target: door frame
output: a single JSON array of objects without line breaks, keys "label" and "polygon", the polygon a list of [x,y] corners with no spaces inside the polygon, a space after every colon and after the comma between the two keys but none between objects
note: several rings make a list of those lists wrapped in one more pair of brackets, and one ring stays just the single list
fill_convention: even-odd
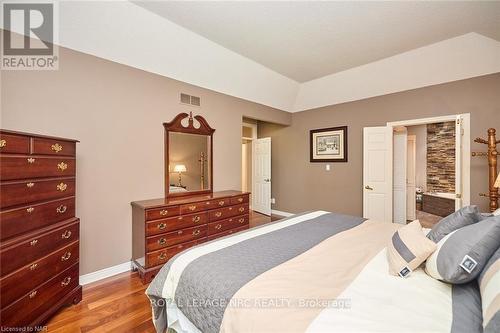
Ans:
[{"label": "door frame", "polygon": [[[461,128],[462,126],[462,152],[461,156],[462,160],[461,162],[462,169],[461,171],[462,175],[461,179],[462,183],[461,199],[464,207],[470,205],[471,200],[470,189],[471,153],[471,143],[470,120],[470,113],[463,114],[457,114],[442,116],[416,119],[391,122],[387,122],[387,126],[392,128],[391,133],[395,127],[404,126],[409,126],[424,125],[443,122],[456,121],[459,116],[462,121]],[[390,173],[393,176],[392,163],[388,165],[391,169]]]}]

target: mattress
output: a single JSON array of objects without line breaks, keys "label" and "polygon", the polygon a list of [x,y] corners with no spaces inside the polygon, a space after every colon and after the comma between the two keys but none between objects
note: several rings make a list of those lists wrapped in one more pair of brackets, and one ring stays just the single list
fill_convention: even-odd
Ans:
[{"label": "mattress", "polygon": [[146,291],[152,305],[153,319],[157,332],[165,332],[168,326],[178,332],[376,332],[481,332],[482,317],[479,292],[476,282],[464,285],[452,286],[431,278],[418,268],[406,279],[389,275],[385,248],[395,230],[402,226],[321,211],[301,214],[192,248],[175,256],[161,269]]}]

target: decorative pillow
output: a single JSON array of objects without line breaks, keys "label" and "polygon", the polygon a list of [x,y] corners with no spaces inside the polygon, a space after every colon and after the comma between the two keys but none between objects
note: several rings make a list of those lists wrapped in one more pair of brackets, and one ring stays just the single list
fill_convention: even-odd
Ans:
[{"label": "decorative pillow", "polygon": [[437,250],[427,259],[425,270],[432,277],[450,283],[465,283],[471,281],[479,275],[491,256],[500,245],[500,217],[493,216],[481,221],[454,231],[443,238],[437,245]]},{"label": "decorative pillow", "polygon": [[406,277],[429,257],[436,248],[436,244],[425,236],[419,221],[416,220],[401,228],[393,234],[392,238],[387,248],[387,254],[389,266],[389,270],[392,275],[398,275],[402,277]]},{"label": "decorative pillow", "polygon": [[500,208],[495,211],[493,213],[494,216],[500,216]]},{"label": "decorative pillow", "polygon": [[500,332],[500,247],[489,260],[480,275],[478,279],[481,295],[483,318],[483,323],[484,333]]},{"label": "decorative pillow", "polygon": [[436,243],[440,241],[444,237],[452,232],[468,225],[473,224],[483,219],[476,205],[471,206],[466,206],[442,219],[435,225],[433,227],[427,236],[430,239]]}]

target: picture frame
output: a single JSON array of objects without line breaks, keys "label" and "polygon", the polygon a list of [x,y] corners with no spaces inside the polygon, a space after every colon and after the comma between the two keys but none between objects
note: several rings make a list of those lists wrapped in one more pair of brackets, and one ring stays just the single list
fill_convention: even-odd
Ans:
[{"label": "picture frame", "polygon": [[348,126],[341,126],[339,127],[335,127],[310,130],[310,162],[314,163],[335,162],[348,162]]}]

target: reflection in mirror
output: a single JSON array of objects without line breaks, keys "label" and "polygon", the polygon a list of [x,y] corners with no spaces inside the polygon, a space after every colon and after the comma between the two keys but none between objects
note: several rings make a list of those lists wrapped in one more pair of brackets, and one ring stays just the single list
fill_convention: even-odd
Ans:
[{"label": "reflection in mirror", "polygon": [[169,154],[168,158],[169,164],[170,180],[169,193],[175,193],[197,191],[210,189],[210,185],[211,181],[210,176],[210,136],[177,132],[169,132]]}]

